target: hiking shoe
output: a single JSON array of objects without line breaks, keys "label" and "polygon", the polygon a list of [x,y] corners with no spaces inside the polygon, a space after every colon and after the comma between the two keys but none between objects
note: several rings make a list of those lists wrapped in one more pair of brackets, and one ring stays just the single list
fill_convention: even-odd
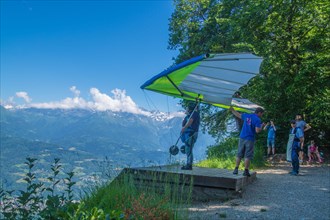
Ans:
[{"label": "hiking shoe", "polygon": [[243,174],[243,176],[251,177],[249,176],[251,176],[249,172],[250,171],[246,169]]},{"label": "hiking shoe", "polygon": [[234,175],[237,175],[238,173],[238,168],[235,168],[233,172]]},{"label": "hiking shoe", "polygon": [[182,165],[181,170],[192,170],[192,166],[183,166]]}]

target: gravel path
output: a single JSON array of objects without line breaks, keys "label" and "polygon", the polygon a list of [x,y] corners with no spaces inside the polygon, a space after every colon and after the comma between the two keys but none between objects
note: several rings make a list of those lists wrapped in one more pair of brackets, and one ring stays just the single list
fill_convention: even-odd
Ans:
[{"label": "gravel path", "polygon": [[223,203],[213,201],[206,203],[194,203],[190,209],[190,214],[189,219],[213,220],[214,219],[271,219],[282,220],[280,219],[305,220],[309,219],[322,220],[330,220],[330,164],[316,165],[301,165],[299,176],[292,176],[287,173],[292,169],[287,162],[281,162],[268,169],[262,170],[257,170],[257,180],[246,187],[240,199],[236,199]]}]

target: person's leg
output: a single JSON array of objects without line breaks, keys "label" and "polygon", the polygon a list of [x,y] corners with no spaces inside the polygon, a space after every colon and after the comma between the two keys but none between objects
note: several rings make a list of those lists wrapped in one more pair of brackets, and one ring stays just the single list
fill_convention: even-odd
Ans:
[{"label": "person's leg", "polygon": [[270,139],[267,139],[267,157],[270,157],[271,150],[271,146]]},{"label": "person's leg", "polygon": [[235,168],[233,172],[233,174],[238,174],[238,170],[241,160],[244,156],[245,148],[244,139],[241,139],[240,137],[238,145],[238,150],[236,160]]},{"label": "person's leg", "polygon": [[243,175],[244,176],[248,176],[248,177],[250,176],[249,169],[251,159],[253,159],[254,151],[254,141],[246,140],[245,142],[245,146],[246,146],[244,158],[245,158],[244,165],[245,165],[245,169]]},{"label": "person's leg", "polygon": [[299,161],[298,154],[296,154],[297,155],[292,158],[292,173],[293,175],[297,175],[299,172]]},{"label": "person's leg", "polygon": [[235,168],[233,172],[233,174],[236,174],[234,175],[238,174],[238,169],[240,164],[241,158],[237,156],[236,159],[236,163]]},{"label": "person's leg", "polygon": [[309,163],[312,162],[312,153],[310,152],[308,152],[308,156],[309,160],[308,161]]},{"label": "person's leg", "polygon": [[317,150],[315,153],[319,162],[322,163],[323,161],[321,157],[319,152]]},{"label": "person's leg", "polygon": [[250,159],[246,158],[244,162],[245,169],[248,170],[249,170],[250,163]]},{"label": "person's leg", "polygon": [[240,157],[236,157],[236,167],[238,168],[240,164],[241,160],[241,158]]},{"label": "person's leg", "polygon": [[186,150],[187,160],[186,167],[187,169],[191,169],[192,168],[193,160],[193,147],[197,139],[197,134],[196,132],[191,136],[190,136],[186,143],[185,152]]},{"label": "person's leg", "polygon": [[185,149],[187,157],[187,161],[186,165],[187,167],[191,167],[192,166],[193,158],[193,153],[192,148],[191,146],[187,144]]},{"label": "person's leg", "polygon": [[275,153],[275,141],[276,140],[272,139],[272,144],[271,142],[272,146],[271,144],[272,148],[272,153],[274,157]]},{"label": "person's leg", "polygon": [[295,175],[297,175],[299,172],[299,152],[297,152],[298,146],[294,146],[292,150],[292,164],[293,170],[292,174]]},{"label": "person's leg", "polygon": [[249,170],[250,163],[250,159],[248,158],[246,158],[244,162],[245,168],[244,173],[243,171],[243,176],[251,177],[249,176],[251,176]]},{"label": "person's leg", "polygon": [[311,152],[310,155],[311,155],[311,159],[312,161],[316,159],[316,155],[315,152]]},{"label": "person's leg", "polygon": [[185,165],[182,167],[180,168],[183,170],[192,170],[192,163],[193,159],[192,148],[189,144],[185,144],[185,151],[187,159],[186,161],[186,165]]},{"label": "person's leg", "polygon": [[[299,162],[302,163],[304,159],[304,152],[303,151],[299,151]],[[304,149],[304,142],[302,142],[301,145]]]}]

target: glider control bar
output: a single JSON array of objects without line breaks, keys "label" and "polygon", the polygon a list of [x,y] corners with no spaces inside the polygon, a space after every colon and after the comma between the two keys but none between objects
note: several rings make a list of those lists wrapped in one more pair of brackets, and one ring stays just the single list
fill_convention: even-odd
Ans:
[{"label": "glider control bar", "polygon": [[166,76],[166,77],[170,82],[180,93],[182,97],[188,97],[193,99],[197,98],[192,96],[186,94],[180,90],[177,86],[178,85],[174,85],[176,84],[168,77],[170,76]]}]

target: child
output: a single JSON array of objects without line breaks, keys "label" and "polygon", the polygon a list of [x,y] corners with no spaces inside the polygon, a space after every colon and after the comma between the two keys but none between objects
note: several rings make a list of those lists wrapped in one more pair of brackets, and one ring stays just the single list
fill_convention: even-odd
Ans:
[{"label": "child", "polygon": [[309,161],[308,161],[309,163],[312,162],[312,158],[315,154],[316,155],[319,162],[321,163],[323,162],[321,158],[320,154],[318,150],[318,148],[315,143],[314,140],[311,140],[311,143],[308,148],[308,153]]},{"label": "child", "polygon": [[268,130],[267,143],[267,157],[271,157],[271,151],[274,157],[275,153],[275,139],[276,127],[273,121],[274,120],[270,120],[270,122],[267,122],[266,127],[265,125],[264,130]]}]

